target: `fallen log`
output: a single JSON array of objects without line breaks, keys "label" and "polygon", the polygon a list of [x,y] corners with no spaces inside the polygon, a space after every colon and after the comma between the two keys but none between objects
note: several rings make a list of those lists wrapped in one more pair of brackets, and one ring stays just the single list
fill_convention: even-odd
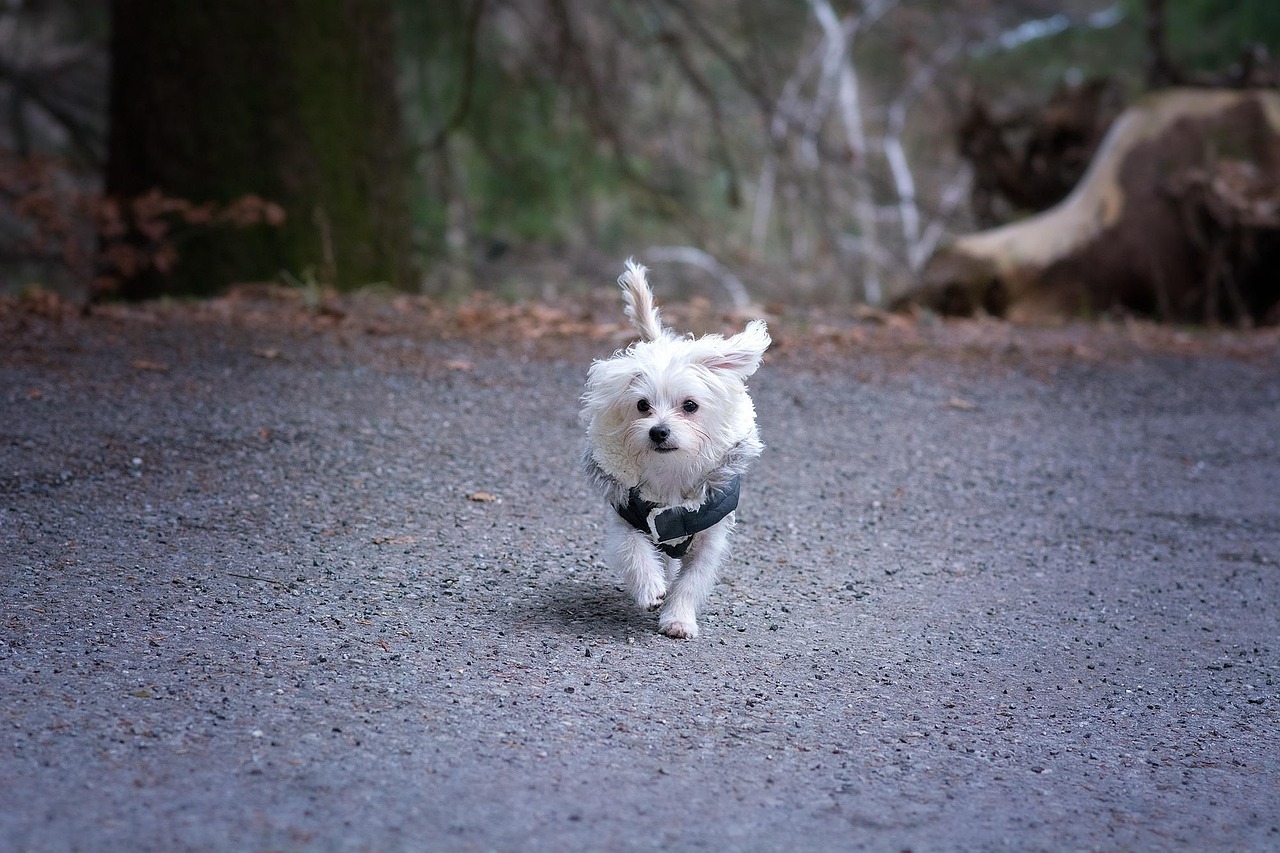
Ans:
[{"label": "fallen log", "polygon": [[1021,319],[1090,315],[1118,308],[1172,321],[1257,323],[1280,322],[1280,92],[1174,88],[1150,95],[1122,113],[1110,129],[1077,187],[1056,207],[1017,222],[957,238],[932,256],[907,299],[947,314],[987,313]]}]

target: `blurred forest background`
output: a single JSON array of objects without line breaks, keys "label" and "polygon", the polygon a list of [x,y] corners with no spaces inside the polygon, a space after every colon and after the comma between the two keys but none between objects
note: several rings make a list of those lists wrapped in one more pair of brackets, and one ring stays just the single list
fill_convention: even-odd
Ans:
[{"label": "blurred forest background", "polygon": [[1018,219],[1058,203],[1078,181],[1112,119],[1143,93],[1176,84],[1275,88],[1280,5],[1276,0],[611,0],[301,0],[174,3],[169,0],[3,0],[0,11],[0,293],[43,287],[83,300],[215,293],[236,283],[270,281],[307,288],[383,287],[449,298],[482,289],[511,298],[560,298],[603,286],[629,254],[662,269],[667,294],[707,296],[720,306],[760,303],[889,305],[912,288],[932,255],[952,237]]}]

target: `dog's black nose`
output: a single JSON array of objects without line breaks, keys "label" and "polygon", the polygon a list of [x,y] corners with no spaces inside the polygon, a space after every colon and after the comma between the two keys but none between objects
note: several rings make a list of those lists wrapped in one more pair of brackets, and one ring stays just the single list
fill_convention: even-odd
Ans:
[{"label": "dog's black nose", "polygon": [[652,427],[649,431],[649,436],[652,442],[659,445],[665,442],[669,437],[671,432],[669,427],[665,425],[660,424]]}]

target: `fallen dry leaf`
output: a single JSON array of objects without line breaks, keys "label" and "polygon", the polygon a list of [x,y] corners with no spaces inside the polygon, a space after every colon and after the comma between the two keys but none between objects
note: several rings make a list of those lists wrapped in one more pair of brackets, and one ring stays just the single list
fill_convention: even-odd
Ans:
[{"label": "fallen dry leaf", "polygon": [[274,348],[268,348],[260,349],[256,348],[252,351],[255,356],[266,359],[275,359],[280,357],[281,351]]},{"label": "fallen dry leaf", "polygon": [[451,370],[466,371],[473,369],[473,364],[467,361],[458,359],[453,359],[445,361],[445,367]]},{"label": "fallen dry leaf", "polygon": [[131,365],[135,370],[154,372],[166,372],[170,369],[168,364],[160,362],[143,359],[136,359],[131,361]]},{"label": "fallen dry leaf", "polygon": [[963,411],[976,411],[979,407],[977,404],[967,400],[953,396],[947,402],[947,407]]},{"label": "fallen dry leaf", "polygon": [[478,491],[468,495],[467,498],[474,502],[494,502],[498,500],[496,496],[490,493],[483,491]]},{"label": "fallen dry leaf", "polygon": [[379,545],[384,544],[414,544],[416,540],[414,537],[407,535],[393,535],[381,536],[372,536],[372,542]]}]

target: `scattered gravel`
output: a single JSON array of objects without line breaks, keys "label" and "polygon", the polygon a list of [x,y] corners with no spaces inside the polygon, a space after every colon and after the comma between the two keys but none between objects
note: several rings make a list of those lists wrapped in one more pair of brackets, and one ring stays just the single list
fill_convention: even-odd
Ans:
[{"label": "scattered gravel", "polygon": [[578,470],[577,398],[591,353],[607,355],[608,343],[427,341],[393,330],[374,335],[124,312],[61,323],[33,320],[0,347],[0,845],[6,850],[487,849],[554,850],[1000,849],[1271,850],[1280,838],[1280,371],[1275,360],[1135,351],[1120,359],[1073,351],[1021,359],[1007,349],[955,352],[852,349],[813,360],[797,336],[752,381],[766,452],[745,480],[734,554],[707,607],[698,641],[674,641],[656,634],[656,615],[634,611],[600,554],[603,518]]}]

